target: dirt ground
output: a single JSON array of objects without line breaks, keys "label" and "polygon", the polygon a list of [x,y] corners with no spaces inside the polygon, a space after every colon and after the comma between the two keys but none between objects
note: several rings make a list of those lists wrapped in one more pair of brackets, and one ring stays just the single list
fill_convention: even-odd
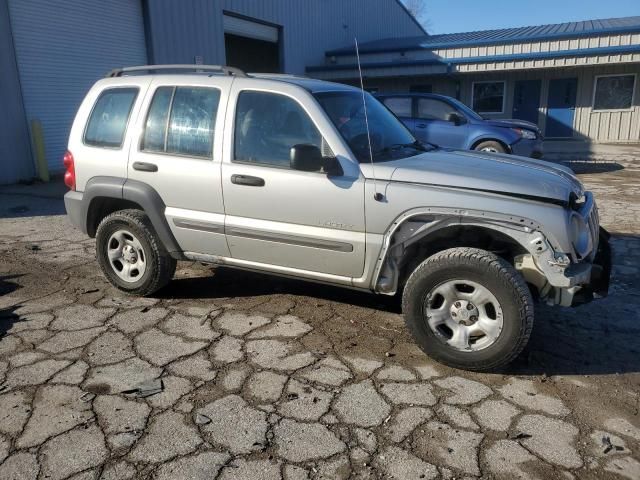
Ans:
[{"label": "dirt ground", "polygon": [[499,374],[476,374],[453,370],[430,360],[415,346],[405,328],[395,300],[289,280],[181,262],[175,280],[154,299],[127,297],[105,283],[94,258],[94,243],[68,226],[57,185],[0,188],[0,479],[244,478],[249,479],[359,478],[640,479],[640,168],[632,163],[583,169],[582,180],[597,194],[603,225],[613,233],[614,275],[610,298],[574,309],[549,308],[538,304],[532,342],[514,365]]}]

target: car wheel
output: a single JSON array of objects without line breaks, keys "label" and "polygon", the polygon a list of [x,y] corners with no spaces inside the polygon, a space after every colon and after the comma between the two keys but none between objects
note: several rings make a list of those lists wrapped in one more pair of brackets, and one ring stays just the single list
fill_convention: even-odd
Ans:
[{"label": "car wheel", "polygon": [[506,153],[506,150],[503,145],[498,142],[494,141],[486,141],[478,144],[474,150],[489,153]]},{"label": "car wheel", "polygon": [[176,260],[170,256],[154,230],[148,217],[144,212],[137,210],[122,210],[109,215],[102,220],[97,229],[96,238],[96,251],[98,262],[103,272],[110,283],[119,289],[131,294],[146,296],[152,294],[167,284],[172,278],[176,268]]},{"label": "car wheel", "polygon": [[408,278],[403,294],[402,304],[405,321],[415,340],[426,354],[443,363],[456,368],[474,371],[489,371],[497,369],[513,361],[526,345],[532,331],[534,316],[532,296],[524,280],[509,263],[490,252],[472,248],[454,248],[437,253],[420,264]]}]

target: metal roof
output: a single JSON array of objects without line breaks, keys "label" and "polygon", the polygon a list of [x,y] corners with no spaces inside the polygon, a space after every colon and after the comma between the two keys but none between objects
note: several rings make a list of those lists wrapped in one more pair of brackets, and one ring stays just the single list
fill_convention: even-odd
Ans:
[{"label": "metal roof", "polygon": [[[364,43],[359,46],[361,53],[384,53],[382,52],[448,48],[493,44],[518,43],[530,41],[540,41],[582,37],[614,33],[620,34],[625,33],[640,32],[640,16],[590,20],[585,21],[524,27],[425,36],[383,39]],[[327,56],[353,55],[355,51],[352,46],[326,52]]]},{"label": "metal roof", "polygon": [[[446,67],[448,74],[450,68],[455,65],[494,62],[507,62],[533,60],[543,60],[567,57],[572,58],[586,56],[631,54],[640,53],[640,45],[626,45],[619,46],[553,51],[521,53],[485,56],[448,58],[436,57],[418,60],[398,60],[379,62],[365,62],[360,65],[362,69],[413,67],[417,66],[431,66],[438,65]],[[346,64],[311,66],[305,68],[308,73],[334,71],[346,71],[350,70],[357,71],[358,64]]]}]

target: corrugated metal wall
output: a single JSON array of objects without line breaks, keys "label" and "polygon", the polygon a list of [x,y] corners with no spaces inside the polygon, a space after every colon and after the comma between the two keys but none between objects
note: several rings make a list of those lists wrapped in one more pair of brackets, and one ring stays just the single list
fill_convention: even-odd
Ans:
[{"label": "corrugated metal wall", "polygon": [[195,56],[202,56],[205,63],[224,63],[224,35],[222,17],[223,10],[282,26],[282,39],[284,50],[284,68],[287,73],[303,74],[306,66],[324,62],[324,51],[350,44],[356,35],[361,42],[387,37],[422,35],[422,31],[395,0],[271,0],[267,1],[247,0],[190,0],[179,2],[172,0],[154,0],[147,3],[152,54],[156,63],[193,63]]},{"label": "corrugated metal wall", "polygon": [[0,184],[8,184],[33,177],[34,171],[29,142],[29,137],[24,109],[22,102],[22,96],[16,62],[8,9],[7,0],[0,0]]},{"label": "corrugated metal wall", "polygon": [[139,0],[111,0],[107,2],[99,0],[9,0],[9,10],[24,101],[28,121],[39,119],[42,123],[48,164],[53,172],[62,171],[62,157],[66,148],[70,128],[77,109],[85,94],[94,82],[116,66],[142,64],[146,63],[146,52],[141,4]]}]

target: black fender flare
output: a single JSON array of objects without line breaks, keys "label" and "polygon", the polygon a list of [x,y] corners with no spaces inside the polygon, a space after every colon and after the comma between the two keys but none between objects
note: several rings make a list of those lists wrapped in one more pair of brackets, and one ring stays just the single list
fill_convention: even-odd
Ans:
[{"label": "black fender flare", "polygon": [[179,246],[169,226],[164,214],[166,206],[158,192],[148,184],[134,180],[115,177],[94,177],[87,182],[83,197],[82,227],[87,232],[90,205],[95,198],[102,197],[126,200],[139,205],[149,218],[155,230],[166,249],[173,256],[181,251]]}]

